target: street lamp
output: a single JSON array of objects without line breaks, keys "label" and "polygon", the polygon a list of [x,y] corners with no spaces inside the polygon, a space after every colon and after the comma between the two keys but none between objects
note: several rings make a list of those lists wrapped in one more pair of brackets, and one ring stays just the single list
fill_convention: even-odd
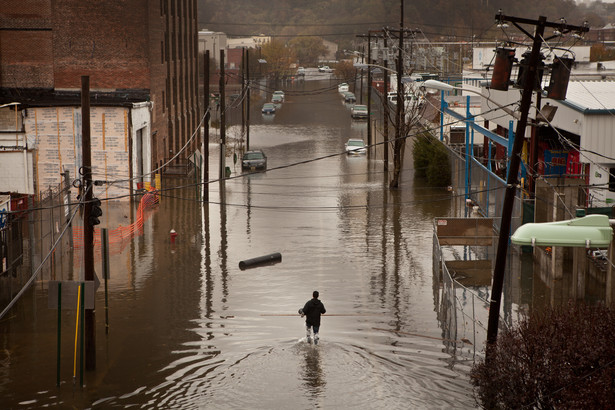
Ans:
[{"label": "street lamp", "polygon": [[507,107],[503,106],[489,96],[482,93],[478,91],[472,89],[455,86],[439,81],[430,79],[425,81],[422,86],[428,89],[432,89],[449,92],[455,90],[460,90],[468,92],[473,93],[482,97],[496,105],[500,109],[507,113],[509,115],[518,120],[520,115]]}]

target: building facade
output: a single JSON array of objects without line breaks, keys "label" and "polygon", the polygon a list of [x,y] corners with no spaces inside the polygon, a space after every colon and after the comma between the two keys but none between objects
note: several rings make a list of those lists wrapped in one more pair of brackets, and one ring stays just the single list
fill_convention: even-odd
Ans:
[{"label": "building facade", "polygon": [[[200,143],[199,128],[197,15],[197,0],[134,0],[130,2],[115,0],[99,2],[36,0],[29,1],[5,0],[0,3],[0,104],[18,103],[1,109],[11,112],[0,116],[0,138],[16,141],[12,146],[4,144],[0,155],[12,151],[13,162],[21,160],[22,174],[33,178],[33,191],[40,192],[60,178],[55,171],[65,169],[75,174],[80,166],[80,156],[77,152],[80,145],[80,117],[81,76],[89,76],[91,103],[92,161],[96,178],[109,180],[122,179],[136,183],[153,180],[152,173],[165,171],[167,165],[189,157]],[[115,158],[116,164],[103,166],[105,156]],[[14,191],[14,185],[9,189],[0,185],[0,191]],[[29,194],[27,184],[20,192]],[[25,155],[14,155],[19,150],[25,151]]]}]

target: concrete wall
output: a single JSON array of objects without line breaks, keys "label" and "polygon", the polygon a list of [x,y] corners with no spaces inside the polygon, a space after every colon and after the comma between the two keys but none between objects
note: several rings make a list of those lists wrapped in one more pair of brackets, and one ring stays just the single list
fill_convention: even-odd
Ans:
[{"label": "concrete wall", "polygon": [[32,176],[33,157],[32,152],[28,152],[24,150],[7,151],[0,152],[0,191],[5,192],[9,192],[23,194],[33,194],[34,190]]},{"label": "concrete wall", "polygon": [[[152,169],[152,160],[151,162],[152,148],[151,140],[149,137],[151,130],[151,114],[152,104],[148,103],[134,105],[130,113],[132,126],[130,132],[132,148],[132,157],[131,157],[133,181],[132,180],[133,188],[137,188],[137,182],[147,182],[154,183],[154,176],[151,175]],[[139,175],[139,163],[142,162],[142,173]],[[139,133],[141,136],[141,141],[139,144]]]}]

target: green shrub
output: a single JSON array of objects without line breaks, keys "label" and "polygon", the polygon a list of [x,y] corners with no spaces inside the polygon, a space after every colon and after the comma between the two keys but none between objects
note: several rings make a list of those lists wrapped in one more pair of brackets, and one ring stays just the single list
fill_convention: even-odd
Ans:
[{"label": "green shrub", "polygon": [[416,176],[426,178],[429,184],[433,186],[448,186],[451,182],[451,167],[447,149],[429,133],[425,133],[415,138],[413,146],[413,161]]},{"label": "green shrub", "polygon": [[427,175],[427,170],[430,160],[431,156],[431,152],[433,151],[432,145],[428,135],[425,134],[417,136],[414,140],[413,147],[413,162],[416,176],[425,178]]},{"label": "green shrub", "polygon": [[450,185],[451,181],[451,169],[448,152],[442,144],[436,143],[437,144],[432,144],[433,148],[432,156],[427,169],[427,180],[430,185],[433,186],[441,187]]}]

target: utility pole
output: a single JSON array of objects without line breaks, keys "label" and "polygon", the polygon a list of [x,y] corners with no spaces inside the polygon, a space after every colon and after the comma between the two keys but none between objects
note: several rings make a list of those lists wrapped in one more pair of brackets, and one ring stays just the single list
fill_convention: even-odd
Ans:
[{"label": "utility pole", "polygon": [[[383,116],[384,118],[383,125],[384,153],[383,166],[386,178],[388,178],[389,162],[389,114],[389,103],[388,99],[389,85],[388,60],[388,53],[387,51],[387,56],[383,60],[383,67],[388,68],[383,71],[384,80],[383,83],[383,92],[384,96],[383,101]],[[387,36],[385,35],[383,38],[383,42],[384,50],[388,51],[388,46]]]},{"label": "utility pole", "polygon": [[246,122],[246,106],[245,95],[246,91],[245,72],[245,56],[246,48],[242,48],[241,71],[241,94],[240,92],[241,100],[241,134],[242,138],[245,134]]},{"label": "utility pole", "polygon": [[396,128],[393,155],[394,157],[394,166],[393,177],[389,185],[390,188],[398,188],[401,170],[401,166],[402,160],[401,156],[405,142],[405,134],[402,139],[402,131],[404,120],[404,110],[405,102],[404,89],[402,84],[403,68],[403,40],[406,32],[403,27],[404,17],[404,1],[400,0],[400,19],[399,38],[397,64],[397,96],[396,119]]},{"label": "utility pole", "polygon": [[[82,130],[82,159],[84,202],[83,222],[84,236],[84,281],[94,281],[94,225],[90,222],[92,211],[93,188],[92,177],[91,154],[90,113],[90,89],[89,76],[81,76],[81,83]],[[84,318],[85,332],[85,362],[87,370],[95,370],[96,366],[95,331],[95,309],[86,309]]]},{"label": "utility pole", "polygon": [[221,180],[225,178],[226,134],[225,136],[226,126],[226,114],[225,91],[225,64],[224,55],[225,57],[224,49],[220,49],[220,74],[219,78],[220,98],[220,136],[221,140],[220,147],[220,160],[219,179]]},{"label": "utility pole", "polygon": [[250,125],[250,74],[249,57],[249,53],[250,49],[248,47],[245,52],[245,56],[246,78],[247,83],[246,98],[247,107],[246,110],[246,121],[247,119],[246,128],[246,151],[249,150]]},{"label": "utility pole", "polygon": [[368,69],[367,80],[368,84],[367,89],[367,106],[368,110],[367,127],[367,143],[369,148],[368,152],[372,151],[371,147],[373,143],[372,135],[371,116],[371,102],[372,80],[372,71],[368,64],[372,64],[371,53],[371,31],[368,31],[368,37],[367,59]]},{"label": "utility pole", "polygon": [[[555,28],[561,33],[572,31],[587,32],[589,27],[568,26],[564,23],[548,23],[545,16],[541,16],[536,20],[505,16],[498,12],[495,20],[510,22],[527,35],[533,39],[533,43],[524,82],[520,110],[520,117],[517,124],[513,147],[511,151],[507,182],[503,204],[500,229],[493,277],[488,320],[486,360],[489,361],[493,354],[493,348],[497,339],[502,290],[505,272],[512,213],[518,180],[518,175],[520,163],[520,154],[522,149],[531,101],[533,92],[536,86],[538,65],[541,61],[540,49],[543,41],[545,27]],[[518,24],[535,25],[535,32],[534,37]],[[553,38],[549,37],[545,41]]]},{"label": "utility pole", "polygon": [[[367,123],[367,145],[371,148],[372,144],[374,143],[372,134],[371,109],[372,82],[372,70],[370,66],[373,62],[371,55],[371,39],[373,38],[372,33],[381,33],[381,30],[369,30],[367,35],[358,35],[355,37],[365,38],[366,36],[368,40],[367,53],[367,63],[368,67],[367,78],[367,108],[368,112]],[[368,156],[371,150],[372,149],[368,150]]]},{"label": "utility pole", "polygon": [[205,111],[204,128],[204,142],[203,146],[204,158],[203,163],[204,173],[203,202],[209,202],[209,158],[209,123],[211,115],[210,114],[210,102],[209,98],[210,94],[210,55],[209,50],[206,50],[204,57],[204,107]]}]

